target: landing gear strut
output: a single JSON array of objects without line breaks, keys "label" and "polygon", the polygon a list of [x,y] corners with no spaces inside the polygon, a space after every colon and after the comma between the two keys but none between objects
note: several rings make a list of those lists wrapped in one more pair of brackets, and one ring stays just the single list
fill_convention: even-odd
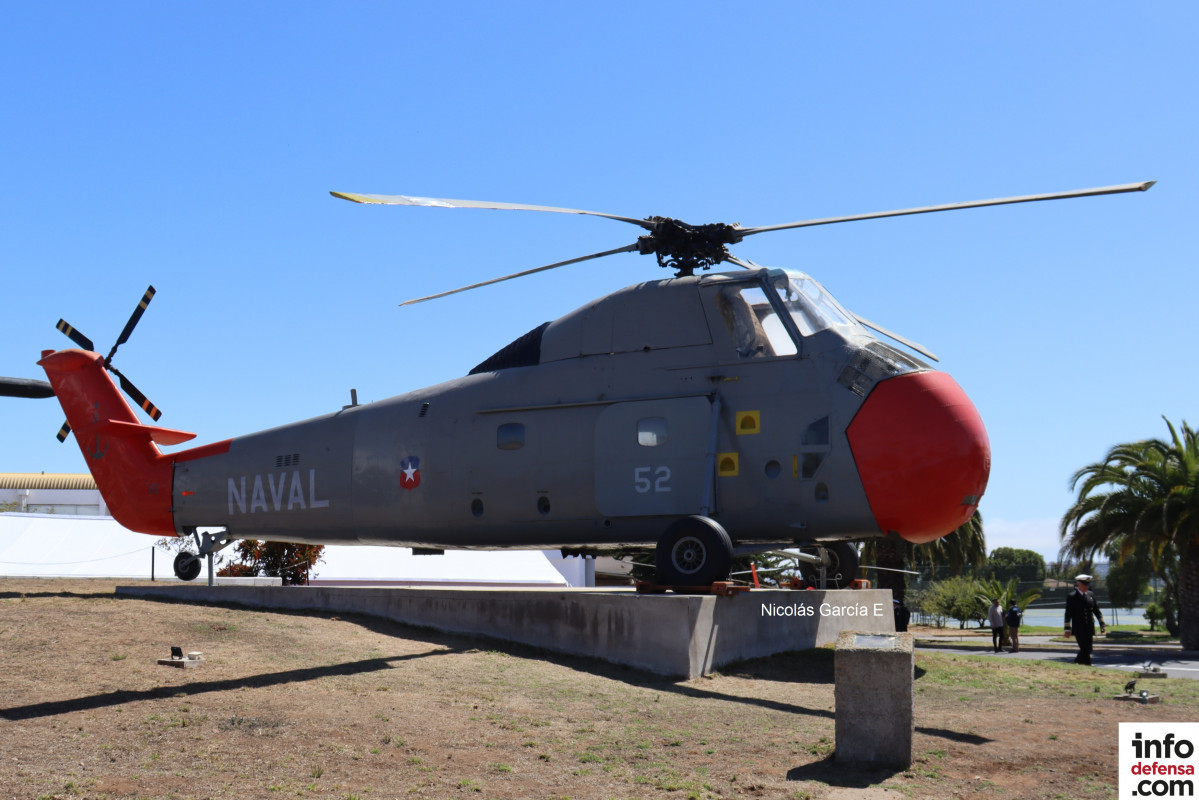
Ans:
[{"label": "landing gear strut", "polygon": [[198,552],[194,554],[187,551],[182,551],[175,557],[173,565],[174,573],[179,580],[186,581],[192,581],[201,573],[201,557],[207,557],[209,564],[210,586],[212,574],[212,555],[236,541],[225,529],[216,534],[206,533],[201,534],[194,528],[184,530],[184,535],[190,535],[195,541]]},{"label": "landing gear strut", "polygon": [[837,589],[848,588],[851,582],[856,579],[859,567],[859,554],[856,546],[848,542],[838,542],[828,545],[801,547],[799,552],[807,554],[814,553],[819,557],[823,555],[822,564],[809,563],[805,560],[799,562],[799,569],[804,580],[818,588]]}]

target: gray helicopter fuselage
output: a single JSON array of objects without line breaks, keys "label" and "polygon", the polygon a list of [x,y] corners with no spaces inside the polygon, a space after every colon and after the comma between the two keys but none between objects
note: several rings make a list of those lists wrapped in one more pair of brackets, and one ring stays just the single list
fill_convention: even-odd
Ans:
[{"label": "gray helicopter fuselage", "polygon": [[234,537],[319,543],[383,544],[438,548],[520,548],[653,543],[670,521],[693,514],[717,519],[735,542],[827,542],[880,536],[845,432],[876,381],[928,367],[879,341],[806,276],[767,269],[647,282],[613,293],[523,336],[460,379],[199,449],[174,465],[173,512],[177,532],[222,526]]},{"label": "gray helicopter fuselage", "polygon": [[[308,543],[385,544],[426,548],[528,548],[655,544],[655,572],[663,584],[694,588],[727,578],[735,555],[779,544],[817,545],[821,580],[852,581],[858,558],[850,541],[884,535],[923,545],[953,532],[972,519],[988,483],[991,458],[989,438],[978,410],[951,377],[875,338],[869,328],[935,360],[923,347],[845,310],[815,281],[802,273],[756,268],[727,248],[760,233],[896,216],[1142,191],[1154,186],[1149,182],[804,220],[768,226],[694,225],[660,215],[640,218],[569,208],[511,203],[333,192],[334,196],[364,204],[587,214],[634,225],[645,231],[633,243],[406,301],[403,306],[619,253],[652,254],[677,277],[627,287],[535,329],[495,353],[461,379],[290,425],[168,454],[158,448],[190,441],[194,433],[142,423],[126,395],[156,422],[162,413],[111,363],[156,292],[150,286],[106,357],[65,319],[55,326],[81,349],[41,351],[50,389],[0,377],[0,395],[56,396],[67,418],[57,435],[61,442],[72,432],[114,518],[132,531],[193,536],[200,553],[179,553],[173,568],[180,579],[195,579],[201,558],[241,538]],[[748,271],[695,276],[695,272],[727,261]]]}]

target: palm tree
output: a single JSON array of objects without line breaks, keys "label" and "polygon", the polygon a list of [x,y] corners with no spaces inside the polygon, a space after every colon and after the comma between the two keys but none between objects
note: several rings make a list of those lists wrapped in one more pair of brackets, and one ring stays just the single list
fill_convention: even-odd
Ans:
[{"label": "palm tree", "polygon": [[1171,559],[1178,554],[1177,589],[1180,640],[1184,649],[1199,649],[1199,434],[1184,421],[1181,432],[1166,418],[1170,439],[1154,439],[1113,446],[1102,461],[1082,467],[1072,478],[1071,488],[1077,490],[1077,499],[1061,519],[1062,553],[1086,559],[1114,544],[1120,560],[1144,545],[1159,575],[1168,576]]},{"label": "palm tree", "polygon": [[867,540],[862,549],[862,562],[872,563],[879,569],[874,573],[875,587],[879,589],[890,589],[895,600],[903,604],[906,593],[906,585],[904,573],[907,563],[907,549],[912,546],[893,532],[881,538]]},{"label": "palm tree", "polygon": [[1004,612],[1004,629],[1000,646],[1010,645],[1010,634],[1006,619],[1006,613],[1013,604],[1024,610],[1042,596],[1042,589],[1035,587],[1019,592],[1019,577],[1012,577],[1006,584],[995,578],[977,581],[978,593],[977,598],[988,607],[994,599],[999,599],[1001,608]]},{"label": "palm tree", "polygon": [[911,545],[911,564],[934,568],[939,566],[949,568],[954,575],[961,575],[964,571],[984,565],[987,560],[987,549],[981,513],[976,509],[969,520],[947,536],[922,545]]},{"label": "palm tree", "polygon": [[986,562],[986,547],[981,514],[976,509],[971,518],[950,534],[926,544],[916,545],[903,540],[895,534],[867,541],[863,547],[862,558],[863,563],[871,562],[880,568],[876,578],[877,589],[892,589],[894,598],[903,603],[906,590],[903,570],[910,566],[949,567],[956,576],[971,566],[977,566]]}]

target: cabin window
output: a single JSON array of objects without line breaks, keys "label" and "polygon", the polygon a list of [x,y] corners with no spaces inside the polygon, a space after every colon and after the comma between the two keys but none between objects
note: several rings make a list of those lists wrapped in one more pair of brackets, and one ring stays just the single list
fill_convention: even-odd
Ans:
[{"label": "cabin window", "polygon": [[802,436],[801,443],[806,446],[827,446],[829,443],[829,417],[825,416],[810,424],[805,430]]},{"label": "cabin window", "polygon": [[503,450],[517,450],[523,448],[525,441],[525,426],[520,423],[506,423],[498,427],[497,432],[497,448]]},{"label": "cabin window", "polygon": [[793,273],[772,279],[771,284],[783,302],[783,306],[792,318],[800,334],[805,337],[834,326],[857,326],[856,322],[818,282],[804,275]]},{"label": "cabin window", "polygon": [[648,417],[637,421],[637,440],[639,445],[646,447],[654,447],[664,445],[667,440],[667,420],[662,417]]},{"label": "cabin window", "polygon": [[754,283],[723,288],[717,295],[717,302],[721,317],[733,341],[734,348],[739,358],[748,359],[795,355],[797,347],[761,287]]},{"label": "cabin window", "polygon": [[807,452],[802,454],[802,470],[801,475],[802,479],[807,480],[814,478],[825,457],[824,453]]},{"label": "cabin window", "polygon": [[830,435],[829,417],[825,416],[809,424],[804,431],[801,438],[802,464],[801,479],[808,480],[814,478],[829,451]]}]

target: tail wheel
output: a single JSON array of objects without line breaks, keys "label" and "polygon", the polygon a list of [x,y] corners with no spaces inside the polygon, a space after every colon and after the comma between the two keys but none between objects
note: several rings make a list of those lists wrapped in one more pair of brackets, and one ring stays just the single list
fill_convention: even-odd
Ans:
[{"label": "tail wheel", "polygon": [[728,578],[732,563],[733,551],[730,538],[721,525],[710,518],[698,516],[693,516],[678,520],[670,525],[659,540],[655,553],[656,580],[659,584],[674,586],[705,586]]},{"label": "tail wheel", "polygon": [[827,546],[801,548],[801,552],[810,552],[814,549],[818,553],[823,550],[828,554],[829,564],[825,569],[826,587],[819,587],[820,566],[801,562],[800,570],[804,580],[820,588],[837,589],[848,588],[850,583],[857,578],[860,563],[857,546],[849,542],[838,542]]},{"label": "tail wheel", "polygon": [[201,569],[201,563],[199,557],[187,552],[181,552],[175,557],[173,566],[176,577],[183,581],[191,581],[196,579],[200,573]]}]

